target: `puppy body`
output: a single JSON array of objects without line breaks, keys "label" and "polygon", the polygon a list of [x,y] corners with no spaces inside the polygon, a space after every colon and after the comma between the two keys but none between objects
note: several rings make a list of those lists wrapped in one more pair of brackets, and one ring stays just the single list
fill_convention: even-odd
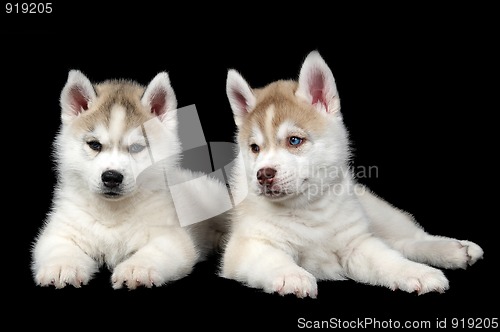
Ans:
[{"label": "puppy body", "polygon": [[[217,218],[190,225],[181,225],[170,190],[171,183],[205,177],[179,167],[181,147],[177,134],[177,102],[167,73],[161,72],[145,87],[131,81],[112,80],[93,85],[82,72],[74,70],[69,73],[67,82],[61,93],[61,115],[62,123],[54,144],[58,178],[51,210],[33,245],[32,271],[36,284],[43,286],[52,285],[59,289],[68,285],[78,287],[88,283],[101,266],[106,265],[112,272],[112,285],[115,289],[125,287],[129,288],[159,286],[188,275],[196,263],[206,257],[214,247],[218,233],[212,226]],[[205,184],[197,189],[216,198],[217,192],[225,192],[225,186],[206,177]],[[195,207],[196,198],[192,202]]]},{"label": "puppy body", "polygon": [[337,280],[349,278],[359,282],[422,294],[433,291],[444,292],[449,286],[448,281],[439,268],[464,268],[483,256],[483,250],[475,243],[427,234],[407,213],[392,206],[355,181],[349,167],[350,154],[348,136],[340,111],[340,102],[332,72],[317,52],[311,52],[303,63],[298,81],[278,81],[259,89],[252,89],[239,73],[233,70],[228,72],[227,93],[238,129],[236,138],[240,151],[232,178],[232,190],[245,199],[232,210],[231,233],[226,244],[221,266],[221,275],[270,293],[293,294],[299,297],[317,297],[317,280]]}]

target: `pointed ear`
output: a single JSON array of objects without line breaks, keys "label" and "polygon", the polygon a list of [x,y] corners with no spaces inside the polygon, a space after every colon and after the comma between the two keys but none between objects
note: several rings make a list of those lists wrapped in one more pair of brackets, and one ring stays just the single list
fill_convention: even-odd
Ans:
[{"label": "pointed ear", "polygon": [[93,86],[87,77],[81,72],[77,70],[70,70],[69,72],[67,81],[61,93],[60,100],[62,122],[66,122],[70,121],[89,108],[91,103],[96,99],[96,93]]},{"label": "pointed ear", "polygon": [[142,104],[154,114],[162,119],[163,119],[165,114],[176,109],[177,107],[177,100],[173,89],[171,86],[169,76],[166,72],[160,72],[153,78],[146,88],[141,100]]},{"label": "pointed ear", "polygon": [[244,117],[250,113],[254,108],[256,103],[256,99],[249,84],[245,80],[236,70],[230,69],[228,72],[226,84],[226,91],[229,102],[233,112],[235,122],[237,126],[240,126],[243,121]]},{"label": "pointed ear", "polygon": [[299,85],[296,94],[297,97],[316,107],[317,110],[325,111],[330,114],[335,114],[340,112],[340,102],[334,78],[331,70],[317,51],[312,51],[305,59],[299,74]]}]

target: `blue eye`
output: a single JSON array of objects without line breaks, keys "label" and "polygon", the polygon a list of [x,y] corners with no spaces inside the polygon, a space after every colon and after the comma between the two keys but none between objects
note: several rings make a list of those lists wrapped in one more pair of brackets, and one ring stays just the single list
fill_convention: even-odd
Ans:
[{"label": "blue eye", "polygon": [[136,143],[135,143],[129,146],[129,152],[132,153],[138,153],[142,151],[145,147],[144,145]]},{"label": "blue eye", "polygon": [[303,143],[304,139],[294,136],[293,136],[288,139],[288,141],[289,145],[294,147],[298,147],[299,146]]}]

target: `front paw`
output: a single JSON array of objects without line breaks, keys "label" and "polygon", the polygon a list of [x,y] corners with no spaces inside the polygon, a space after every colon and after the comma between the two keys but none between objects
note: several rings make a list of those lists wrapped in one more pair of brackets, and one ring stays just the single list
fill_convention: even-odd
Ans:
[{"label": "front paw", "polygon": [[145,258],[144,256],[135,256],[121,263],[114,270],[111,279],[113,289],[119,289],[125,286],[129,289],[132,290],[142,286],[143,287],[150,288],[154,286],[160,286],[171,281],[177,280],[189,274],[192,270],[194,264],[189,264],[186,262],[181,262],[171,259],[163,261],[157,261]]},{"label": "front paw", "polygon": [[42,286],[53,286],[58,289],[63,288],[67,285],[71,285],[77,288],[87,284],[92,277],[97,271],[97,267],[91,259],[76,259],[72,256],[67,258],[59,258],[45,263],[35,271],[35,275],[34,278],[37,285]]},{"label": "front paw", "polygon": [[316,298],[318,293],[316,280],[313,275],[302,268],[297,266],[292,268],[280,269],[274,273],[270,285],[264,289],[267,293],[272,293],[276,292],[281,295],[293,294],[299,298],[303,298],[307,297]]},{"label": "front paw", "polygon": [[115,268],[111,278],[112,280],[112,287],[115,289],[119,289],[124,286],[131,290],[141,286],[149,288],[163,284],[165,281],[161,276],[161,274],[154,267],[132,261],[127,261],[120,264]]},{"label": "front paw", "polygon": [[449,282],[441,270],[421,264],[412,264],[403,269],[397,274],[396,279],[392,287],[394,290],[399,289],[411,293],[416,292],[420,295],[430,292],[437,292],[442,293],[449,288]]}]

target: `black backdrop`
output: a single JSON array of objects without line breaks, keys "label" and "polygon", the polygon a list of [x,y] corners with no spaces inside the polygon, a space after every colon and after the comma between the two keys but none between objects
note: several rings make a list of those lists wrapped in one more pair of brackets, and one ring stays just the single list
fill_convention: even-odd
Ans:
[{"label": "black backdrop", "polygon": [[[328,13],[323,9],[300,11],[293,16],[267,11],[233,14],[192,16],[193,12],[180,12],[137,3],[126,8],[63,4],[56,2],[56,12],[51,16],[2,15],[2,112],[4,116],[3,168],[6,173],[4,208],[3,256],[7,259],[2,268],[9,319],[21,326],[44,322],[53,326],[144,327],[155,324],[162,329],[175,323],[185,328],[192,326],[243,328],[297,328],[300,317],[306,320],[356,321],[371,318],[387,324],[391,321],[428,321],[434,326],[446,319],[449,327],[457,319],[497,317],[498,287],[492,270],[498,259],[495,228],[498,218],[491,193],[497,178],[496,164],[493,160],[497,140],[490,115],[496,108],[491,81],[494,76],[493,36],[487,10],[465,8],[360,8],[356,11]],[[485,258],[465,271],[444,271],[450,282],[450,289],[444,294],[415,295],[347,281],[319,283],[319,297],[315,300],[265,294],[216,276],[217,256],[199,264],[190,276],[161,288],[114,291],[109,284],[110,272],[105,270],[81,290],[70,287],[60,290],[36,287],[30,273],[30,246],[49,208],[54,182],[51,144],[59,124],[59,95],[70,69],[80,69],[94,82],[112,78],[129,78],[146,85],[158,71],[168,70],[180,106],[196,105],[207,141],[233,141],[234,124],[225,93],[225,80],[228,67],[238,69],[252,86],[257,87],[277,79],[296,78],[304,57],[314,48],[319,51],[333,71],[341,98],[342,110],[354,147],[354,165],[378,167],[378,177],[361,180],[387,200],[413,214],[424,228],[431,233],[472,240],[484,248]]]}]

